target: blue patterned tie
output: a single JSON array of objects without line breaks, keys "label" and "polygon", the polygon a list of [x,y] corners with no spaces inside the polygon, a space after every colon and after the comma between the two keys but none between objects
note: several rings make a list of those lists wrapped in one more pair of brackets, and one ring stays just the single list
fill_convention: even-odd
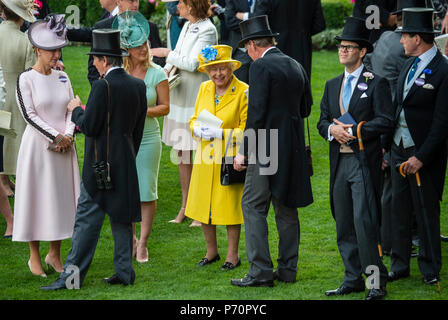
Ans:
[{"label": "blue patterned tie", "polygon": [[344,85],[342,101],[345,111],[347,111],[351,97],[352,93],[351,80],[355,77],[352,75],[348,75],[346,79],[345,85]]},{"label": "blue patterned tie", "polygon": [[417,57],[414,62],[410,70],[407,80],[407,84],[411,81],[415,74],[417,70],[418,66],[418,64],[421,60],[421,59]]},{"label": "blue patterned tie", "polygon": [[253,4],[253,0],[248,0],[248,4],[250,8],[251,8]]}]

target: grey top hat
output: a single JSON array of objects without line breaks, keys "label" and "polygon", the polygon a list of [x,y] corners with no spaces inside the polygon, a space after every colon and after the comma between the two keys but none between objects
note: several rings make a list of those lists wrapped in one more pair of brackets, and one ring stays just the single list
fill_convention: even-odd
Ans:
[{"label": "grey top hat", "polygon": [[406,8],[434,8],[432,1],[433,0],[397,0],[397,4],[396,11],[392,12],[392,14],[395,14],[402,13],[402,10]]},{"label": "grey top hat", "polygon": [[113,29],[97,29],[92,31],[92,46],[91,50],[87,55],[106,56],[110,56],[123,57],[129,55],[127,51],[121,49],[120,44],[120,31]]},{"label": "grey top hat", "polygon": [[396,29],[395,32],[404,33],[429,33],[431,34],[440,33],[440,30],[434,30],[433,22],[433,18],[434,10],[427,8],[407,8],[402,10],[403,23],[402,26]]}]

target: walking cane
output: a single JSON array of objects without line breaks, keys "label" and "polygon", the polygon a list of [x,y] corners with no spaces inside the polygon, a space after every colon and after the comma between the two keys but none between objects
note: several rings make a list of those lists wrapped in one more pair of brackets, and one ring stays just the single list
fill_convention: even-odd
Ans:
[{"label": "walking cane", "polygon": [[[435,262],[436,264],[436,259],[434,249],[430,240],[430,236],[429,223],[427,215],[426,207],[425,206],[422,186],[421,183],[421,179],[418,170],[415,174],[417,186],[419,197],[420,204],[422,211],[423,219],[425,226],[428,242],[434,269],[436,269]],[[399,171],[401,175],[405,178],[406,178],[406,174],[403,172],[403,168],[406,163],[407,162],[403,162],[399,167]],[[441,293],[441,287],[439,277],[437,279],[437,284],[439,293]]]},{"label": "walking cane", "polygon": [[[373,188],[372,189],[373,184],[367,162],[364,150],[364,146],[361,133],[361,129],[364,124],[368,122],[362,120],[357,127],[357,133],[359,149],[359,158],[362,171],[363,175],[364,188],[367,199],[367,203],[369,198],[368,191],[375,196],[375,192]],[[379,223],[377,219],[379,212],[376,202],[368,204],[368,206],[371,220],[375,225],[377,236],[377,242],[379,254],[381,260],[383,256],[382,249],[380,242],[380,238]],[[371,213],[372,210],[376,212]]]}]

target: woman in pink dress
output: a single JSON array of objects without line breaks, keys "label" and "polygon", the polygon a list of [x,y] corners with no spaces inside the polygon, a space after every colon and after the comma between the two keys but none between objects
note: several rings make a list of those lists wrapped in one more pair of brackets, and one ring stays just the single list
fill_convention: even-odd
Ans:
[{"label": "woman in pink dress", "polygon": [[29,242],[30,256],[28,265],[32,274],[46,277],[41,262],[39,247],[40,241],[50,241],[50,249],[45,259],[46,266],[50,265],[58,272],[62,272],[63,266],[60,254],[61,240],[71,238],[73,230],[80,182],[77,158],[73,142],[74,125],[71,121],[71,113],[67,112],[66,106],[73,97],[73,92],[68,76],[63,72],[52,69],[60,58],[61,50],[67,43],[64,15],[49,15],[43,20],[38,20],[30,26],[28,36],[38,56],[35,66],[19,75],[16,95],[18,106],[27,124],[22,140],[18,156],[16,180],[16,190],[14,214],[13,241]]}]

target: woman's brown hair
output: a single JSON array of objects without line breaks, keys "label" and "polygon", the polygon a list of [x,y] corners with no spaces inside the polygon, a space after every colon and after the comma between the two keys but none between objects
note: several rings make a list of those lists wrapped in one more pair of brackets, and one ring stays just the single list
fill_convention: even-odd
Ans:
[{"label": "woman's brown hair", "polygon": [[185,3],[184,4],[191,7],[191,11],[190,14],[194,17],[200,19],[205,19],[209,17],[209,14],[210,4],[209,0],[181,0]]},{"label": "woman's brown hair", "polygon": [[2,3],[0,1],[0,12],[3,12],[3,14],[7,21],[8,20],[13,21],[15,22],[20,20],[22,18],[16,14],[8,8]]}]

